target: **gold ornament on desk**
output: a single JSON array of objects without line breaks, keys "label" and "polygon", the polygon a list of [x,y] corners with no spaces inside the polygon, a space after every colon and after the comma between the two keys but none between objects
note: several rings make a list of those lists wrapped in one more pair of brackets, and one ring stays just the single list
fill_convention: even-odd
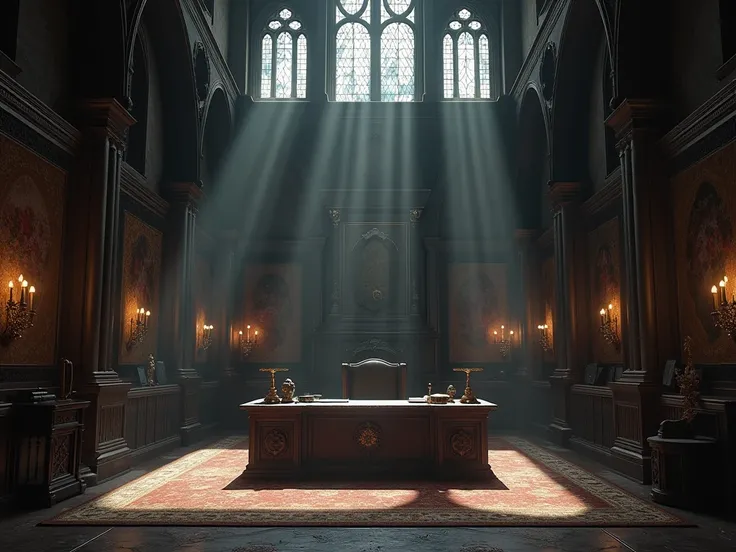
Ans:
[{"label": "gold ornament on desk", "polygon": [[0,334],[0,343],[7,346],[10,342],[21,337],[24,331],[34,326],[34,318],[36,314],[34,296],[36,291],[34,286],[30,285],[21,273],[18,279],[19,284],[21,288],[20,292],[20,296],[16,302],[14,292],[15,283],[11,280],[8,285],[9,296],[6,306],[5,326]]},{"label": "gold ornament on desk", "polygon": [[295,385],[293,381],[288,377],[282,384],[281,388],[283,396],[281,399],[281,403],[291,403],[295,402],[293,398],[295,391]]},{"label": "gold ornament on desk", "polygon": [[460,403],[467,404],[478,404],[479,402],[477,398],[474,394],[470,385],[470,374],[474,372],[482,372],[484,368],[478,367],[472,368],[454,368],[453,371],[458,372],[464,372],[466,376],[465,390],[463,395],[460,400]]},{"label": "gold ornament on desk", "polygon": [[270,372],[271,375],[270,388],[267,395],[264,397],[263,402],[266,404],[278,404],[282,401],[277,392],[275,384],[275,373],[280,372],[286,372],[290,370],[287,368],[260,368],[259,371],[264,372]]},{"label": "gold ornament on desk", "polygon": [[449,403],[455,403],[454,399],[456,395],[456,390],[455,386],[451,384],[451,385],[448,386],[446,394],[449,396]]},{"label": "gold ornament on desk", "polygon": [[714,325],[726,332],[729,337],[736,340],[736,297],[732,292],[732,299],[729,304],[727,297],[727,289],[728,279],[725,275],[719,283],[717,287],[712,285],[711,292],[713,296],[714,310],[712,314]]},{"label": "gold ornament on desk", "polygon": [[608,308],[603,308],[599,311],[600,317],[600,331],[606,341],[614,347],[617,352],[620,348],[620,339],[618,331],[618,318],[613,311],[613,304],[609,303]]}]

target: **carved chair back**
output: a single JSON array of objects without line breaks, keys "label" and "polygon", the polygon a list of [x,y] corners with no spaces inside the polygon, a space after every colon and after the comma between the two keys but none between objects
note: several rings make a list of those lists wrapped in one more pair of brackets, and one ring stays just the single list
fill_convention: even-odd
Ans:
[{"label": "carved chair back", "polygon": [[380,399],[397,400],[406,398],[406,387],[407,367],[406,363],[395,363],[377,358],[368,358],[358,362],[342,364],[342,398],[361,399]]}]

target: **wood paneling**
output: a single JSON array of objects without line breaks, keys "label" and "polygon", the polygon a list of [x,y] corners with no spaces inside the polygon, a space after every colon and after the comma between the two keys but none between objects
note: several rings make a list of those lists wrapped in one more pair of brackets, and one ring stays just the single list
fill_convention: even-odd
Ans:
[{"label": "wood paneling", "polygon": [[160,453],[162,448],[172,448],[178,446],[180,442],[179,427],[180,403],[180,388],[177,384],[137,388],[130,390],[128,395],[126,439],[134,457],[139,457],[143,455],[148,456],[156,453]]},{"label": "wood paneling", "polygon": [[575,437],[601,447],[608,448],[612,447],[615,439],[613,420],[613,395],[609,387],[600,387],[585,385],[573,385],[571,389],[571,424]]},{"label": "wood paneling", "polygon": [[219,415],[219,396],[220,383],[217,381],[202,381],[200,388],[200,400],[199,417],[200,423],[204,426],[209,426],[217,423]]},{"label": "wood paneling", "polygon": [[8,468],[10,464],[10,437],[11,433],[10,428],[10,403],[0,403],[0,504],[2,504],[9,495],[8,477],[9,478]]}]

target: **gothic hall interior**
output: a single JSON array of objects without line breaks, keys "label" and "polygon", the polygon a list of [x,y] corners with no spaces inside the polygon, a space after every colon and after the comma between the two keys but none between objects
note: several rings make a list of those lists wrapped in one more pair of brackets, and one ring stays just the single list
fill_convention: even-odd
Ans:
[{"label": "gothic hall interior", "polygon": [[187,550],[252,552],[417,550],[716,551],[736,549],[736,29],[735,0],[1,0],[0,5],[0,550],[42,552]]}]

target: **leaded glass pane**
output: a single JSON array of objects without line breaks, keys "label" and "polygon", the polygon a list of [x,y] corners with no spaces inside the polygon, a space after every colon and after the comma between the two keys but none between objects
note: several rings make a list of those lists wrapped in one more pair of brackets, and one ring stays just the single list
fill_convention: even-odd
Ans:
[{"label": "leaded glass pane", "polygon": [[481,23],[477,21],[472,21],[469,23],[469,27],[473,30],[477,30],[481,28]]},{"label": "leaded glass pane", "polygon": [[490,46],[488,37],[485,35],[481,35],[479,39],[479,73],[480,97],[486,99],[490,99],[491,95],[490,76]]},{"label": "leaded glass pane", "polygon": [[301,27],[301,23],[297,21],[293,21],[289,23],[289,27],[294,30],[299,30]]},{"label": "leaded glass pane", "polygon": [[378,0],[380,1],[381,13],[381,21],[382,23],[389,19],[391,16],[386,8],[384,3],[383,0]]},{"label": "leaded glass pane", "polygon": [[411,3],[411,0],[385,0],[389,7],[395,14],[399,15],[403,15],[409,7]]},{"label": "leaded glass pane", "polygon": [[281,27],[281,23],[278,21],[271,21],[268,25],[269,28],[275,30],[280,28]]},{"label": "leaded glass pane", "polygon": [[261,68],[262,72],[261,81],[261,98],[272,98],[272,39],[270,35],[265,35],[262,40],[262,53]]},{"label": "leaded glass pane", "polygon": [[459,30],[461,27],[462,26],[460,22],[456,21],[451,21],[449,25],[449,27],[453,30]]},{"label": "leaded glass pane", "polygon": [[290,10],[286,9],[282,9],[279,13],[279,17],[285,20],[287,20],[292,16],[292,12]]},{"label": "leaded glass pane", "polygon": [[462,32],[458,38],[458,88],[460,98],[475,98],[475,62],[474,41],[472,36],[467,32]]},{"label": "leaded glass pane", "polygon": [[466,9],[463,9],[458,12],[458,17],[463,20],[467,20],[471,17],[471,13]]},{"label": "leaded glass pane", "polygon": [[335,97],[336,101],[370,101],[371,65],[371,58],[370,35],[365,26],[359,23],[346,23],[339,28],[336,34],[336,54]]},{"label": "leaded glass pane", "polygon": [[453,50],[454,50],[452,37],[448,34],[446,34],[443,41],[443,70],[444,92],[444,98],[454,98],[454,63]]},{"label": "leaded glass pane", "polygon": [[[364,4],[366,4],[366,8],[364,14],[360,17],[367,22],[369,22],[370,12],[370,0],[337,0],[339,5],[341,5],[345,12],[349,15],[354,15],[360,11]],[[339,13],[339,8],[336,8]]]},{"label": "leaded glass pane", "polygon": [[282,32],[277,36],[276,57],[276,87],[275,94],[276,98],[290,98],[292,95],[292,66],[293,54],[292,37],[290,33],[286,32]]},{"label": "leaded glass pane", "polygon": [[414,70],[415,66],[414,45],[414,36],[412,28],[407,23],[391,23],[384,30],[381,37],[381,101],[395,102],[400,101],[412,101],[414,97]]},{"label": "leaded glass pane", "polygon": [[300,35],[297,41],[297,98],[306,98],[307,68],[307,40],[305,35]]}]

